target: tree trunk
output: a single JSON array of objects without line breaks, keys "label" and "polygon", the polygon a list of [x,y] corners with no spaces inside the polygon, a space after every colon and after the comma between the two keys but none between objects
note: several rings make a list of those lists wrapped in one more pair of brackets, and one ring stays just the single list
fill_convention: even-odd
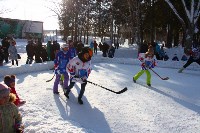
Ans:
[{"label": "tree trunk", "polygon": [[179,33],[180,32],[176,31],[174,33],[174,46],[178,46],[179,42]]},{"label": "tree trunk", "polygon": [[192,43],[194,35],[194,26],[195,28],[194,24],[190,23],[190,25],[188,27],[186,34],[186,40],[184,50],[184,51],[187,55],[190,51],[192,46]]},{"label": "tree trunk", "polygon": [[166,46],[167,48],[171,48],[172,46],[172,36],[171,25],[169,23],[167,27],[168,28],[167,32],[168,30],[167,35],[167,41]]}]

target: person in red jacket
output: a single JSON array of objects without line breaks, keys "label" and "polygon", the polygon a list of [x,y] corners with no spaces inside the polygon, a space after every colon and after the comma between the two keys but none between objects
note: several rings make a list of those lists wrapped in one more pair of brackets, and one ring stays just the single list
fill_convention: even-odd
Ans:
[{"label": "person in red jacket", "polygon": [[4,78],[4,82],[10,89],[10,93],[12,93],[16,95],[16,101],[15,99],[14,103],[16,106],[20,106],[24,104],[25,104],[26,101],[21,100],[18,95],[15,89],[15,80],[16,76],[14,75],[6,75]]}]

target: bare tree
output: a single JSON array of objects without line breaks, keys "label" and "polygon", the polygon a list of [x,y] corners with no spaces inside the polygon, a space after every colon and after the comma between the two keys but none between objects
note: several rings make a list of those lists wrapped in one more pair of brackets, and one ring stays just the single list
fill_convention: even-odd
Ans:
[{"label": "bare tree", "polygon": [[[169,6],[177,17],[180,22],[182,25],[185,37],[184,35],[185,40],[186,38],[185,47],[185,52],[186,52],[191,49],[192,41],[194,34],[198,32],[197,26],[197,22],[199,18],[200,12],[200,0],[191,0],[186,2],[188,2],[187,5],[185,0],[181,0],[182,5],[183,5],[186,16],[181,16],[180,14],[173,4],[170,0],[165,0],[165,1]],[[185,17],[186,19],[183,18]]]}]

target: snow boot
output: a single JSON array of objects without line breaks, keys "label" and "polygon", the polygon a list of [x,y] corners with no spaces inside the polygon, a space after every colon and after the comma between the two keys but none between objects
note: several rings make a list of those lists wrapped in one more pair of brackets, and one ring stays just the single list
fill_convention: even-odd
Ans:
[{"label": "snow boot", "polygon": [[65,95],[68,100],[69,98],[69,92],[71,91],[67,90],[64,94]]},{"label": "snow boot", "polygon": [[82,105],[83,103],[82,99],[80,98],[78,98],[78,103]]},{"label": "snow boot", "polygon": [[59,92],[52,92],[55,94],[59,94]]},{"label": "snow boot", "polygon": [[151,87],[151,84],[146,84],[150,87]]},{"label": "snow boot", "polygon": [[133,82],[136,83],[136,81],[133,76]]},{"label": "snow boot", "polygon": [[178,72],[178,73],[182,73],[182,71],[186,68],[181,68]]}]

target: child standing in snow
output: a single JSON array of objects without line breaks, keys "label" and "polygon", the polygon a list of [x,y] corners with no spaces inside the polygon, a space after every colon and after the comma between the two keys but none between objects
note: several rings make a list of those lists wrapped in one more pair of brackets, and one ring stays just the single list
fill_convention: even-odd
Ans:
[{"label": "child standing in snow", "polygon": [[148,50],[145,54],[144,57],[140,57],[139,55],[139,60],[143,63],[141,64],[142,70],[139,71],[133,78],[134,83],[136,83],[136,80],[145,72],[147,76],[146,82],[148,86],[151,86],[151,74],[148,69],[154,68],[155,64],[154,51],[152,45],[151,44],[148,48]]},{"label": "child standing in snow", "polygon": [[16,95],[16,101],[15,99],[14,103],[16,106],[20,106],[26,103],[24,102],[26,101],[22,101],[19,97],[15,89],[15,80],[16,76],[14,75],[6,75],[4,78],[4,83],[10,88],[10,92]]},{"label": "child standing in snow", "polygon": [[[22,123],[22,119],[21,115],[18,110],[18,108],[11,102],[14,100],[15,96],[14,94],[10,93],[10,89],[5,85],[0,83],[0,121],[0,132],[3,133],[23,133],[23,131],[24,127]],[[12,99],[11,101],[9,100]]]}]

